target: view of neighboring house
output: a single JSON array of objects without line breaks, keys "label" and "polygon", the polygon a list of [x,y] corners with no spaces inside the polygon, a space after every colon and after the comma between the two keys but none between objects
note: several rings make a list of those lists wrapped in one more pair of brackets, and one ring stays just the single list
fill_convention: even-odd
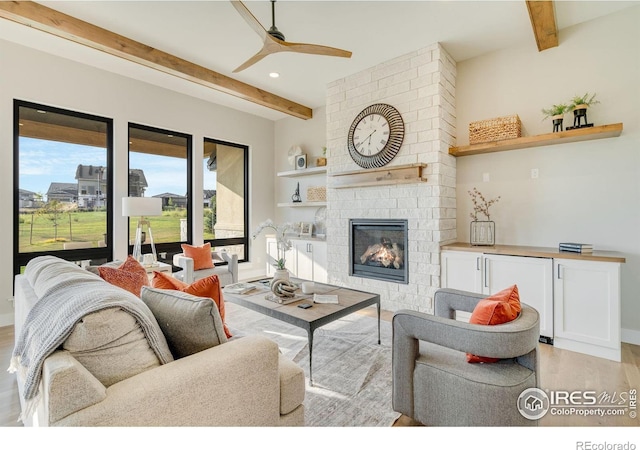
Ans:
[{"label": "view of neighboring house", "polygon": [[[52,182],[46,194],[47,201],[55,200],[65,203],[77,203],[79,209],[90,209],[106,207],[107,197],[107,168],[103,166],[84,165],[80,164],[77,168],[75,177],[78,183],[68,183]],[[129,169],[129,186],[130,196],[143,197],[148,184],[144,172],[140,169]],[[38,207],[38,194],[31,191],[20,189],[20,207]],[[173,194],[161,194],[164,196],[175,197],[179,200],[173,200],[174,205],[186,205],[186,198]]]},{"label": "view of neighboring house", "polygon": [[170,193],[161,193],[163,194],[154,195],[153,198],[162,198],[162,207],[164,208],[168,206],[178,207],[183,208],[187,208],[187,197],[176,194]]},{"label": "view of neighboring house", "polygon": [[143,197],[148,184],[143,170],[139,169],[129,169],[129,196],[134,197]]},{"label": "view of neighboring house", "polygon": [[106,206],[107,190],[107,168],[102,166],[82,165],[78,165],[75,177],[78,182],[77,186],[78,188],[77,196],[78,200],[78,207],[82,209],[88,209],[101,208]]},{"label": "view of neighboring house", "polygon": [[203,190],[203,204],[204,208],[210,208],[215,202],[216,190],[205,190],[207,189]]},{"label": "view of neighboring house", "polygon": [[23,189],[19,189],[19,208],[36,208],[42,206],[42,197],[40,194],[27,190]]},{"label": "view of neighboring house", "polygon": [[55,200],[64,203],[77,203],[78,197],[78,183],[68,183],[52,182],[46,194],[47,202],[50,202]]}]

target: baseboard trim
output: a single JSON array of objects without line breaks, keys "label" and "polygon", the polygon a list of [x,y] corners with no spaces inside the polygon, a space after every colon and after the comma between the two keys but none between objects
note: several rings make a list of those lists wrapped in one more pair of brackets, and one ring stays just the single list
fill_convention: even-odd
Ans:
[{"label": "baseboard trim", "polygon": [[621,331],[621,341],[627,343],[635,345],[640,345],[640,331],[636,330],[622,328]]}]

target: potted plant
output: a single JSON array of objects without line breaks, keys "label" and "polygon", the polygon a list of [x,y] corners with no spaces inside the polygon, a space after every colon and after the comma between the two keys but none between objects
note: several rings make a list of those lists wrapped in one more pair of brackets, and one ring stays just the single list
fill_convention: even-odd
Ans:
[{"label": "potted plant", "polygon": [[553,124],[553,132],[563,131],[562,127],[564,114],[569,111],[569,105],[563,103],[559,104],[555,104],[550,108],[541,110],[544,115],[543,120],[549,117],[551,117]]},{"label": "potted plant", "polygon": [[292,245],[289,235],[293,228],[292,224],[287,222],[281,225],[275,225],[271,219],[267,219],[265,222],[261,223],[252,236],[253,240],[265,229],[271,229],[275,234],[277,245],[277,259],[272,262],[272,264],[276,270],[274,275],[273,280],[282,279],[289,280],[289,273],[285,266],[286,264],[286,252],[291,249]]},{"label": "potted plant", "polygon": [[593,124],[587,124],[587,108],[592,105],[598,104],[600,102],[595,99],[596,94],[590,95],[588,92],[581,96],[576,95],[572,98],[569,107],[569,111],[573,111],[574,115],[574,121],[573,128],[577,128],[581,127],[580,123],[583,117],[584,119],[584,126],[593,126]]}]

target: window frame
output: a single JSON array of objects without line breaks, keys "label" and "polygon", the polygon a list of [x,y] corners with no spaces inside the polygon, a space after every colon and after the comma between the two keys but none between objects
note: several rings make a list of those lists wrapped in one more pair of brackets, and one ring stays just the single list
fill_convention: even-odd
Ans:
[{"label": "window frame", "polygon": [[[249,146],[213,138],[204,137],[203,142],[203,148],[205,143],[212,143],[218,145],[222,145],[242,149],[244,153],[244,169],[243,173],[244,177],[244,236],[235,238],[211,239],[204,240],[204,243],[210,243],[212,248],[236,245],[244,245],[244,258],[237,261],[240,262],[247,262],[250,260],[249,237],[249,176]],[[202,188],[204,192],[204,185]],[[200,163],[198,166],[201,167]]]},{"label": "window frame", "polygon": [[[187,190],[186,194],[187,198],[187,241],[183,242],[182,241],[158,243],[154,243],[157,253],[163,253],[174,254],[182,252],[181,244],[186,243],[191,243],[193,239],[193,213],[192,178],[193,146],[193,139],[192,135],[186,133],[130,122],[128,122],[127,131],[128,142],[131,142],[131,136],[130,132],[131,128],[163,134],[170,134],[187,140],[186,148],[187,150],[186,160],[187,170]],[[132,218],[129,216],[127,226],[127,242],[131,241],[130,231]],[[127,174],[131,170],[130,161],[130,156],[131,150],[127,146]],[[133,245],[128,245],[128,254],[133,254]],[[148,252],[151,252],[150,244],[144,244],[143,249],[148,247]],[[129,182],[127,182],[127,195],[130,195],[129,188]]]},{"label": "window frame", "polygon": [[[114,193],[113,178],[114,143],[113,134],[113,119],[95,115],[22,100],[14,99],[13,123],[13,158],[13,177],[14,181],[13,204],[13,221],[14,225],[13,236],[13,271],[15,275],[20,273],[20,268],[36,257],[48,255],[71,261],[92,260],[98,260],[105,259],[110,262],[113,257],[113,197]],[[61,250],[54,250],[20,253],[19,242],[19,200],[20,178],[20,107],[36,109],[58,114],[102,122],[106,125],[106,153],[107,183],[106,229],[107,238],[106,247],[100,247],[85,249]]]}]

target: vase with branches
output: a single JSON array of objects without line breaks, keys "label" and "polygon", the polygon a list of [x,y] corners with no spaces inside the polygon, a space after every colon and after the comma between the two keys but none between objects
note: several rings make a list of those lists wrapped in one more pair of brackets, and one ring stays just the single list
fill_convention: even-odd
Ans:
[{"label": "vase with branches", "polygon": [[[469,214],[472,219],[470,227],[470,241],[471,245],[495,245],[495,222],[490,220],[490,215],[489,208],[500,200],[501,196],[488,200],[486,199],[483,194],[474,187],[473,189],[468,192],[471,197],[473,205],[473,212]],[[481,220],[481,215],[485,216],[486,220]]]},{"label": "vase with branches", "polygon": [[288,232],[293,229],[293,225],[289,222],[278,225],[274,224],[271,219],[267,219],[266,221],[262,222],[254,232],[251,238],[255,239],[263,230],[268,229],[273,230],[275,233],[277,250],[277,258],[272,265],[278,270],[282,271],[286,271],[286,252],[291,249],[292,245],[291,241],[288,237]]}]

